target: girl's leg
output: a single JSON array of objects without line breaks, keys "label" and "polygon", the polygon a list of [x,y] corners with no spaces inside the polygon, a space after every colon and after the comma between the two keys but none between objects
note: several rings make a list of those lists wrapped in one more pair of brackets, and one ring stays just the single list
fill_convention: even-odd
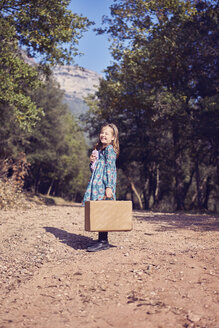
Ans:
[{"label": "girl's leg", "polygon": [[108,241],[108,232],[99,232],[99,236],[98,241],[97,243],[87,248],[87,251],[92,252],[94,252],[108,249],[110,247]]},{"label": "girl's leg", "polygon": [[107,241],[108,243],[108,232],[99,232],[99,236],[98,240],[99,242],[102,241]]}]

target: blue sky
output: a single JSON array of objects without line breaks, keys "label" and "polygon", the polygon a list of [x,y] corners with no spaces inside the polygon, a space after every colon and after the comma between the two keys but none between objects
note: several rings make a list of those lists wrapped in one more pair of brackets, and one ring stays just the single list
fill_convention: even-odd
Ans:
[{"label": "blue sky", "polygon": [[[79,41],[79,51],[83,52],[85,55],[75,57],[75,63],[85,68],[95,71],[100,74],[103,74],[103,70],[109,65],[112,59],[108,50],[109,46],[109,42],[107,40],[107,35],[98,35],[92,30],[94,27],[92,25],[88,32],[85,33],[83,37]],[[103,14],[104,15],[109,15],[110,13],[109,7],[113,2],[113,0],[72,0],[68,8],[73,12],[87,17],[92,21],[96,23],[95,27],[99,27],[101,24]]]}]

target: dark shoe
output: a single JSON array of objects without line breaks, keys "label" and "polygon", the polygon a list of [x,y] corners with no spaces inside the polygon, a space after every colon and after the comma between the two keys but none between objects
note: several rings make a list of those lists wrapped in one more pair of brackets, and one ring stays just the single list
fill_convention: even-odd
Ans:
[{"label": "dark shoe", "polygon": [[109,248],[109,244],[108,241],[98,241],[95,245],[88,247],[87,250],[89,252],[94,252],[108,249]]}]

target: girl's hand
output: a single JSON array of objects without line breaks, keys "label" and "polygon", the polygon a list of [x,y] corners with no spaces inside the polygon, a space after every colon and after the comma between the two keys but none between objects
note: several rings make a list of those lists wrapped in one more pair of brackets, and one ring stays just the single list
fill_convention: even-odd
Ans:
[{"label": "girl's hand", "polygon": [[92,154],[91,153],[90,160],[91,164],[92,163],[96,161],[97,159],[97,157]]},{"label": "girl's hand", "polygon": [[113,196],[112,189],[108,187],[107,187],[105,192],[106,198],[113,198]]}]

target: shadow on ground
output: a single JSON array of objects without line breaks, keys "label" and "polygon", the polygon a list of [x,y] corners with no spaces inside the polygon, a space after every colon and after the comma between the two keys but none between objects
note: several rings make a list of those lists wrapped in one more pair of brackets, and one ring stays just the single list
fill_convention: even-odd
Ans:
[{"label": "shadow on ground", "polygon": [[44,227],[45,231],[50,233],[54,235],[60,242],[65,244],[75,249],[75,250],[82,249],[86,249],[86,248],[94,243],[93,239],[90,238],[85,236],[79,235],[72,233],[70,233],[64,230],[53,227]]},{"label": "shadow on ground", "polygon": [[178,229],[187,229],[197,231],[219,231],[219,215],[204,215],[196,214],[198,215],[175,213],[168,214],[162,213],[154,213],[137,211],[133,213],[134,218],[141,221],[146,221],[150,223],[159,225],[155,231],[168,231]]}]

